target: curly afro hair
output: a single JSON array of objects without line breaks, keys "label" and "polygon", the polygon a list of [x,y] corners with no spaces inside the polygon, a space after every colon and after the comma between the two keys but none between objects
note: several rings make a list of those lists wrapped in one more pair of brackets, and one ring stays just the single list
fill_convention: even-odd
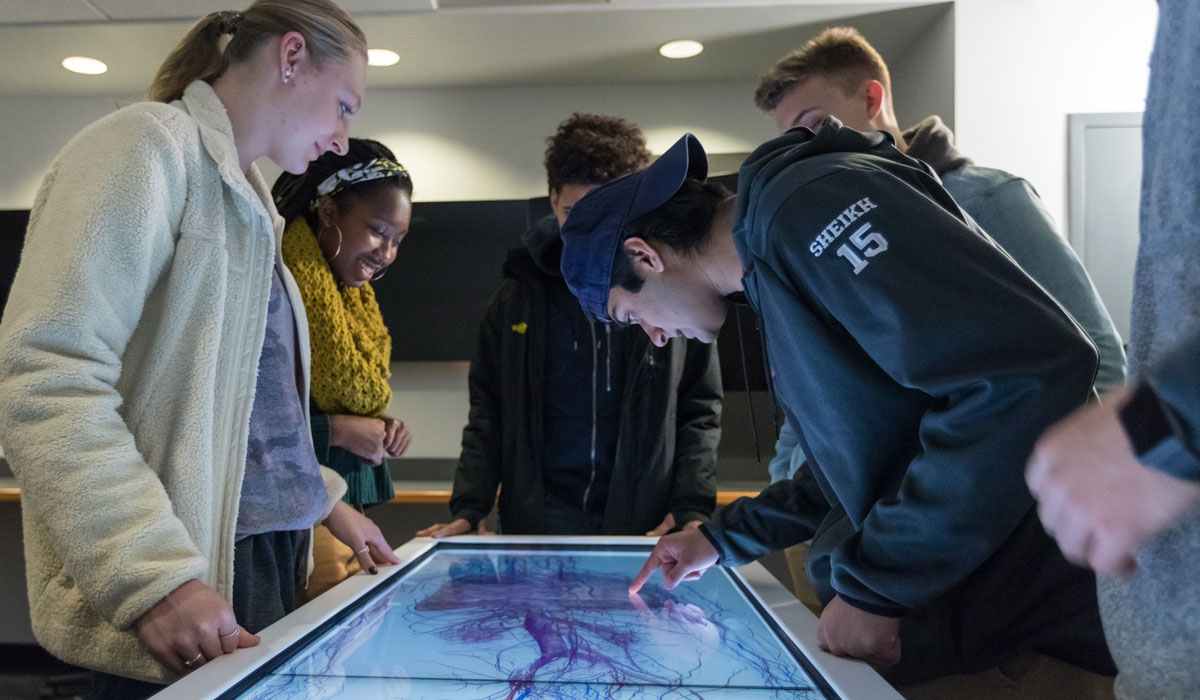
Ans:
[{"label": "curly afro hair", "polygon": [[556,191],[573,184],[595,186],[644,168],[649,164],[651,156],[641,130],[631,123],[621,118],[597,115],[575,113],[560,125],[555,134],[548,138],[544,161],[550,191]]}]

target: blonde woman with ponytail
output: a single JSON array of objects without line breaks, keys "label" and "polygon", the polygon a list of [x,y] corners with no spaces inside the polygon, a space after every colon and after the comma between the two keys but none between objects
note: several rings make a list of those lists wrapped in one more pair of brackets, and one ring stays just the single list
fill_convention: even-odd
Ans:
[{"label": "blonde woman with ponytail", "polygon": [[298,290],[280,255],[282,223],[254,160],[265,156],[287,171],[299,174],[324,152],[346,153],[348,122],[362,106],[366,65],[365,37],[351,19],[330,0],[259,0],[242,12],[219,12],[200,20],[163,64],[150,91],[153,101],[129,106],[86,128],[60,152],[37,195],[18,272],[0,326],[0,442],[20,483],[31,615],[36,636],[45,648],[68,662],[98,670],[94,698],[145,698],[175,678],[220,655],[258,643],[254,634],[295,607],[311,558],[311,527],[320,522],[355,552],[364,570],[397,561],[376,526],[340,500],[346,483],[317,462],[307,421],[309,360],[306,316]]}]

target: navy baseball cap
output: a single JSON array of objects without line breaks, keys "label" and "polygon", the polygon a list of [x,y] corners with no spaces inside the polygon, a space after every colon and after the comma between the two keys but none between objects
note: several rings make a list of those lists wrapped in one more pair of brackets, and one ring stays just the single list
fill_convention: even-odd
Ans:
[{"label": "navy baseball cap", "polygon": [[703,181],[707,176],[707,157],[699,141],[688,132],[644,170],[619,178],[594,189],[574,205],[561,231],[563,244],[561,271],[570,290],[578,299],[584,311],[601,320],[610,321],[607,309],[614,258],[631,222],[667,202],[688,178]]}]

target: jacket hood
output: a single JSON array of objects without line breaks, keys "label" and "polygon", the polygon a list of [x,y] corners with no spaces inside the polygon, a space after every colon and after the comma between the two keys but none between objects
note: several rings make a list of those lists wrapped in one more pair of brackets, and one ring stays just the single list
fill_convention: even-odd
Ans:
[{"label": "jacket hood", "polygon": [[895,160],[909,164],[915,163],[895,149],[893,137],[884,131],[863,133],[845,127],[835,117],[828,117],[817,134],[804,127],[796,128],[759,146],[745,161],[739,172],[739,191],[735,208],[735,240],[744,265],[750,260],[747,249],[754,246],[747,238],[754,221],[768,219],[799,187],[827,175],[863,154]]},{"label": "jacket hood", "polygon": [[557,221],[553,215],[547,215],[533,224],[521,237],[522,247],[510,250],[504,268],[504,277],[517,279],[538,273],[559,279],[562,277],[560,266],[563,245]]},{"label": "jacket hood", "polygon": [[972,163],[971,159],[961,154],[954,145],[954,134],[937,115],[932,115],[906,130],[902,134],[907,144],[907,154],[930,165],[939,176]]}]

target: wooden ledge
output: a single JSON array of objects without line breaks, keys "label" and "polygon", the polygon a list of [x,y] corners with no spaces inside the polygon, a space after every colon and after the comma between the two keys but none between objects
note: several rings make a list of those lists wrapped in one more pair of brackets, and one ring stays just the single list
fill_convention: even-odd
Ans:
[{"label": "wooden ledge", "polygon": [[[451,491],[447,489],[407,489],[397,488],[395,496],[391,502],[401,504],[448,504],[451,496]],[[746,490],[733,490],[729,491],[719,491],[717,495],[717,505],[724,506],[741,497],[752,497],[757,495],[758,491]],[[0,502],[20,502],[20,488],[14,485],[0,485]]]},{"label": "wooden ledge", "polygon": [[[424,490],[402,491],[398,490],[391,502],[405,504],[448,504],[451,496],[451,490]],[[741,497],[752,497],[757,495],[758,491],[718,491],[717,496],[717,505],[724,506]]]}]

